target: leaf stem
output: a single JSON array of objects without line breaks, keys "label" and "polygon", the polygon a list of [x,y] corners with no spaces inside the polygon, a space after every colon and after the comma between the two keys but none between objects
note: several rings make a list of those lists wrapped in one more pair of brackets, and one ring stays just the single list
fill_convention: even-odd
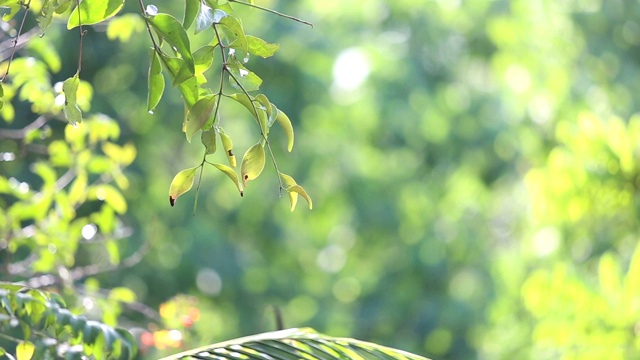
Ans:
[{"label": "leaf stem", "polygon": [[230,2],[244,5],[264,11],[270,13],[274,14],[278,16],[286,18],[304,24],[308,25],[313,28],[313,24],[304,20],[282,13],[278,12],[278,11],[257,5],[236,0],[227,0]]},{"label": "leaf stem", "polygon": [[77,0],[78,8],[78,21],[80,37],[79,44],[78,66],[77,71],[77,75],[79,76],[81,71],[82,65],[83,44],[83,40],[84,36],[87,33],[83,29],[82,25],[81,12],[80,6],[81,0]]},{"label": "leaf stem", "polygon": [[0,338],[4,338],[5,339],[13,342],[18,343],[22,342],[23,340],[13,337],[12,336],[1,333],[0,334]]},{"label": "leaf stem", "polygon": [[217,103],[216,103],[213,121],[213,126],[215,126],[217,120],[219,123],[219,109],[223,93],[224,77],[224,67],[226,63],[226,57],[224,52],[225,48],[215,23],[214,23],[212,27],[216,36],[217,40],[220,47],[222,67],[220,75],[220,83],[219,87]]},{"label": "leaf stem", "polygon": [[29,12],[30,4],[31,0],[26,1],[28,2],[23,3],[24,9],[25,7],[25,12],[21,21],[21,23],[15,38],[11,53],[5,74],[3,76],[0,80],[0,83],[4,82],[9,73],[10,67],[12,63],[16,50],[18,44],[18,40],[22,32],[25,22],[27,15]]},{"label": "leaf stem", "polygon": [[[279,168],[271,147],[270,143],[265,134],[266,129],[262,129],[262,125],[261,125],[259,120],[256,118],[256,121],[260,130],[261,136],[264,140],[275,170],[277,175],[279,186],[279,193],[280,197],[284,188],[280,174]],[[253,99],[244,87],[228,68],[227,68],[226,64],[222,67],[236,83],[241,90],[244,94],[250,100],[255,116],[258,117],[258,112]]]},{"label": "leaf stem", "polygon": [[145,6],[144,5],[143,0],[139,0],[139,3],[143,18],[144,18],[146,27],[148,31],[149,35],[155,51],[160,55],[160,48],[156,41],[154,37],[149,23],[146,14]]},{"label": "leaf stem", "polygon": [[204,170],[204,165],[206,161],[206,155],[207,157],[206,149],[205,149],[202,161],[200,165],[199,164],[200,170],[200,172],[197,185],[196,187],[196,191],[194,205],[193,211],[192,215],[195,216],[198,202],[200,187]]}]

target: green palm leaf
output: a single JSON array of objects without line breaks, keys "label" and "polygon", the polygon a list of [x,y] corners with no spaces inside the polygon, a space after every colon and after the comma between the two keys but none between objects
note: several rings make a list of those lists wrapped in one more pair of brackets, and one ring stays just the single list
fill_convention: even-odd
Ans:
[{"label": "green palm leaf", "polygon": [[292,360],[305,359],[314,360],[353,359],[362,360],[366,359],[381,360],[429,360],[421,356],[371,343],[347,338],[337,338],[320,334],[309,328],[285,330],[265,333],[228,341],[191,350],[164,358],[159,360],[222,360],[226,359],[241,360]]}]

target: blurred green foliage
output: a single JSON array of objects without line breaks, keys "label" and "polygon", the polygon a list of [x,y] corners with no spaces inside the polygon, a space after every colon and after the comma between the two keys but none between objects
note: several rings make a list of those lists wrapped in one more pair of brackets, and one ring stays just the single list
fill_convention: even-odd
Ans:
[{"label": "blurred green foliage", "polygon": [[[638,215],[640,107],[640,4],[631,0],[566,0],[370,1],[366,2],[262,0],[258,4],[313,22],[314,29],[253,9],[235,6],[245,30],[281,47],[270,60],[251,56],[248,65],[264,82],[260,87],[290,118],[296,133],[296,155],[288,155],[286,133],[273,131],[270,140],[282,171],[298,179],[314,198],[314,209],[290,213],[287,202],[278,199],[278,174],[268,166],[241,198],[222,172],[205,171],[196,216],[192,216],[193,192],[185,194],[173,209],[167,205],[166,190],[175,174],[202,159],[202,145],[185,143],[180,127],[185,116],[178,89],[168,85],[153,114],[147,112],[150,40],[132,14],[139,14],[138,3],[126,2],[123,11],[106,26],[87,27],[80,87],[92,88],[91,112],[106,114],[120,123],[122,143],[135,142],[138,155],[126,174],[130,186],[120,188],[128,206],[122,222],[134,232],[119,244],[119,252],[129,254],[150,241],[150,251],[137,265],[89,278],[102,288],[130,287],[137,301],[159,310],[158,318],[125,312],[123,323],[154,333],[143,350],[149,359],[187,348],[272,329],[271,305],[281,309],[286,326],[311,326],[328,335],[360,338],[440,359],[500,358],[634,358],[639,356],[640,262]],[[43,38],[32,38],[11,67],[23,89],[4,86],[3,119],[15,119],[6,127],[23,128],[40,108],[55,104],[55,84],[76,73],[78,38],[54,21]],[[247,149],[256,143],[256,129],[242,104],[230,104],[220,115],[237,149]],[[29,182],[38,177],[27,169],[33,158],[18,151],[20,143],[2,139],[2,153],[16,153],[17,158],[0,162],[1,176]],[[157,2],[160,11],[182,15],[182,2]],[[194,49],[209,44],[205,38],[188,31]],[[227,162],[220,150],[211,158]],[[78,108],[88,109],[79,95]]]}]

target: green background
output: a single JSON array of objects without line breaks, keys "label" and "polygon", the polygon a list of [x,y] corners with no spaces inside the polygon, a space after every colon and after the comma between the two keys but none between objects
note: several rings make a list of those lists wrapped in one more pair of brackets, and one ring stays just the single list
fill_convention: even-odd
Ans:
[{"label": "green background", "polygon": [[[93,112],[105,113],[120,122],[123,142],[134,142],[139,155],[125,173],[132,184],[124,193],[129,209],[122,222],[133,234],[119,243],[126,255],[148,242],[151,250],[139,264],[95,277],[102,288],[125,286],[135,291],[138,301],[154,309],[178,294],[191,295],[201,317],[184,335],[186,348],[275,329],[271,306],[279,307],[286,327],[310,326],[324,333],[376,342],[439,359],[617,359],[640,357],[637,333],[640,316],[640,254],[632,261],[638,238],[640,103],[640,3],[629,0],[560,0],[321,1],[256,1],[256,3],[313,22],[313,28],[274,15],[235,5],[247,33],[281,45],[280,51],[270,59],[251,58],[247,66],[264,80],[261,89],[293,122],[297,140],[292,153],[287,153],[285,136],[276,126],[269,137],[281,171],[295,177],[315,201],[311,211],[303,200],[291,214],[286,194],[279,196],[277,175],[269,162],[260,178],[250,183],[242,199],[224,175],[207,167],[200,188],[197,212],[192,214],[195,191],[183,195],[172,209],[166,199],[170,181],[179,170],[199,165],[203,150],[198,141],[187,143],[181,130],[184,109],[178,91],[169,87],[154,114],[146,113],[149,38],[140,27],[126,43],[108,40],[103,26],[90,27],[85,38],[81,78],[94,86]],[[222,121],[240,156],[260,135],[246,111],[231,103],[223,104]],[[53,76],[54,83],[72,75],[77,65],[77,35],[54,23],[41,41],[52,42],[62,57],[62,70]],[[148,328],[153,321],[133,314],[120,325]],[[158,10],[182,16],[182,4],[157,1]],[[139,13],[138,3],[129,0],[124,11]],[[212,88],[217,84],[215,69],[210,71]],[[104,261],[104,256],[92,254],[91,262]],[[223,163],[221,151],[210,157]],[[208,42],[196,36],[193,44]],[[161,353],[149,350],[149,359]]]}]

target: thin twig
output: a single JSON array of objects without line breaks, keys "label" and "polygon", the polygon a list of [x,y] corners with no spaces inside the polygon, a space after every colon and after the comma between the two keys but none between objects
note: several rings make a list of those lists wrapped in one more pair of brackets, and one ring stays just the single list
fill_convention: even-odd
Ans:
[{"label": "thin twig", "polygon": [[3,333],[0,333],[0,337],[13,342],[18,343],[22,342],[24,340],[19,339]]},{"label": "thin twig", "polygon": [[[220,74],[220,81],[218,95],[217,103],[215,109],[213,121],[214,127],[218,121],[219,123],[219,109],[223,92],[224,78],[224,71],[222,70]],[[225,48],[215,23],[212,26],[220,47],[221,55],[221,61],[223,65],[223,70],[226,63],[226,57],[224,52]]]},{"label": "thin twig", "polygon": [[[90,276],[94,276],[99,274],[124,268],[129,268],[139,263],[148,252],[150,248],[149,241],[145,241],[139,249],[134,253],[120,262],[119,264],[115,265],[102,266],[97,264],[71,269],[68,273],[68,279],[73,282]],[[27,286],[34,289],[47,287],[58,284],[62,281],[62,278],[50,274],[46,274],[30,278],[26,282]]]},{"label": "thin twig", "polygon": [[301,23],[308,25],[313,28],[313,24],[311,23],[295,17],[285,14],[279,12],[268,8],[257,5],[236,0],[227,0],[230,2],[244,5],[264,11],[274,14],[278,16],[286,18]]},{"label": "thin twig", "polygon": [[100,264],[89,265],[84,267],[75,268],[69,271],[70,278],[74,281],[77,281],[84,278],[124,268],[128,268],[132,267],[140,262],[150,249],[149,241],[145,241],[139,249],[116,265],[101,266]]},{"label": "thin twig", "polygon": [[[4,61],[7,59],[9,54],[5,57],[2,53],[9,52],[14,46],[16,46],[16,51],[24,46],[28,42],[33,38],[37,36],[40,32],[40,27],[35,27],[20,35],[19,39],[14,39],[9,39],[0,43],[0,61]],[[16,40],[18,41],[16,45],[15,44]]]},{"label": "thin twig", "polygon": [[82,65],[83,44],[83,40],[84,36],[86,33],[83,29],[82,25],[81,12],[80,6],[81,0],[77,0],[78,6],[78,20],[80,36],[79,45],[78,66],[77,71],[77,75],[79,76],[81,71]]},{"label": "thin twig", "polygon": [[38,129],[44,125],[45,125],[48,120],[47,116],[41,115],[32,122],[24,127],[20,129],[0,129],[0,139],[22,139],[26,137],[28,133],[34,130]]},{"label": "thin twig", "polygon": [[5,80],[9,73],[10,67],[16,52],[16,49],[18,44],[18,40],[23,29],[27,15],[29,12],[30,4],[31,0],[28,0],[27,2],[23,4],[25,11],[17,34],[14,40],[13,39],[14,43],[5,74],[4,75],[0,80],[0,84],[1,83]]},{"label": "thin twig", "polygon": [[194,206],[192,216],[195,216],[197,207],[200,188],[201,183],[204,171],[204,164],[206,161],[206,157],[207,153],[205,148],[202,162],[201,163],[199,167],[200,167],[200,172],[196,189],[195,199],[194,202]]},{"label": "thin twig", "polygon": [[140,9],[141,9],[144,20],[151,40],[155,51],[159,53],[160,52],[160,48],[158,44],[157,44],[152,32],[151,28],[146,15],[146,12],[143,0],[139,0]]}]

